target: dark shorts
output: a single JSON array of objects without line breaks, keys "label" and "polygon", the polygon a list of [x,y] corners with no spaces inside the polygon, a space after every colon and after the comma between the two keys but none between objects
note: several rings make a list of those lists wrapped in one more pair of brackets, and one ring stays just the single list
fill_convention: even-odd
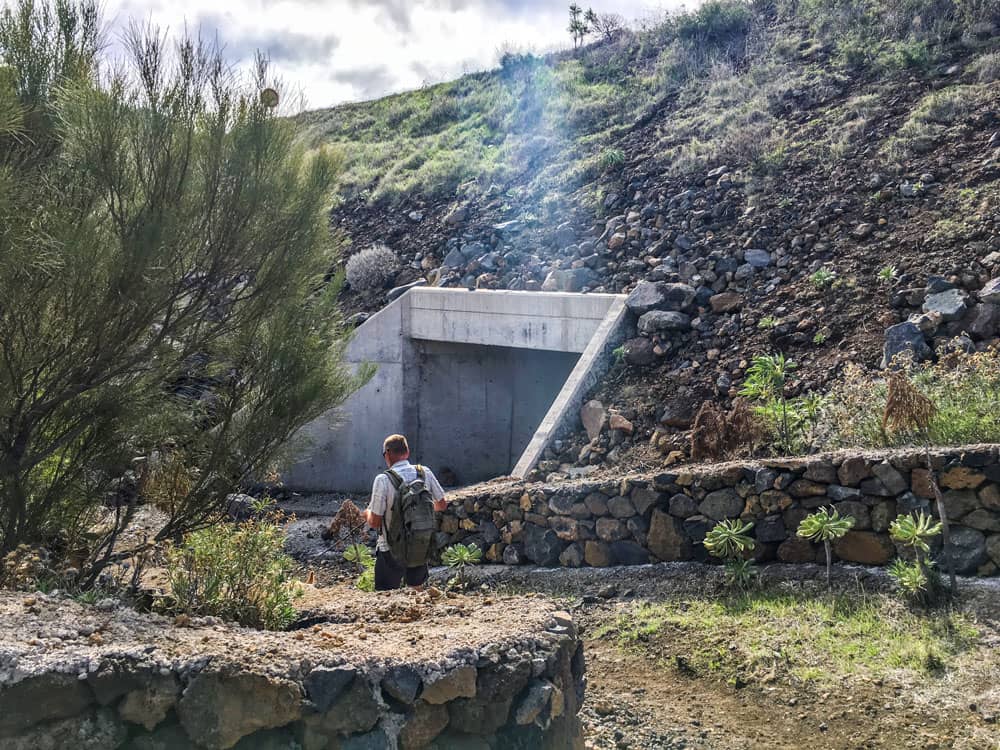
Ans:
[{"label": "dark shorts", "polygon": [[427,581],[429,573],[427,565],[415,567],[406,567],[398,564],[389,552],[377,551],[374,573],[376,591],[395,590],[400,588],[404,580],[407,586],[413,587],[421,585]]}]

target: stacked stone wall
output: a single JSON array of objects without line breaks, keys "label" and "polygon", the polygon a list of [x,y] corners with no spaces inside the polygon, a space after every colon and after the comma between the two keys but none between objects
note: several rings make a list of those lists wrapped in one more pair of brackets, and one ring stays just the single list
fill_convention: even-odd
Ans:
[{"label": "stacked stone wall", "polygon": [[354,666],[332,656],[326,664],[305,660],[285,670],[269,669],[281,657],[265,652],[259,653],[260,672],[227,661],[210,652],[164,661],[151,648],[108,649],[100,657],[69,652],[47,659],[43,668],[31,667],[13,651],[0,650],[0,748],[7,750],[183,750],[405,750],[467,748],[529,748],[543,750],[572,750],[583,747],[578,712],[583,699],[583,650],[570,615],[556,612],[546,631],[451,655],[428,654],[428,662]]},{"label": "stacked stone wall", "polygon": [[[855,519],[855,528],[834,546],[837,560],[883,566],[898,554],[887,530],[897,515],[920,510],[936,513],[924,450],[899,450],[879,453],[838,454],[797,459],[722,464],[651,474],[557,484],[497,483],[464,489],[442,521],[438,545],[475,542],[486,550],[486,557],[493,562],[577,567],[644,564],[653,561],[710,560],[701,542],[717,521],[739,517],[753,522],[758,560],[794,563],[823,561],[823,548],[798,538],[795,533],[802,519],[819,507],[830,506]],[[960,574],[996,575],[1000,564],[1000,456],[996,445],[932,450],[930,463],[938,480],[952,527],[952,547],[949,554]]]}]

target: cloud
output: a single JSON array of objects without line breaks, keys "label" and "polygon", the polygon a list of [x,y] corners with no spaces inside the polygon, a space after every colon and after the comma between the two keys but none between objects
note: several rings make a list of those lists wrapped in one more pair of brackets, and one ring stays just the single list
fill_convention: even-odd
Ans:
[{"label": "cloud", "polygon": [[392,71],[385,65],[373,65],[335,72],[329,77],[333,82],[351,86],[355,92],[355,96],[360,99],[370,99],[381,95],[395,87],[397,80]]},{"label": "cloud", "polygon": [[224,54],[229,61],[240,62],[250,60],[258,50],[266,54],[272,61],[280,63],[316,63],[329,59],[340,44],[340,38],[332,33],[313,34],[285,29],[270,29],[266,28],[244,29],[238,28],[229,14],[203,13],[196,18],[195,26],[203,36],[217,36],[222,44]]}]

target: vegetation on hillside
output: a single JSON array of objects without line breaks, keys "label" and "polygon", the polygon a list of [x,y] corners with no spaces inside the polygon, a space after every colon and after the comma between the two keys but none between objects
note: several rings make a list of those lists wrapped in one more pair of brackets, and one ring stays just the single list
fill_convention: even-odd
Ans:
[{"label": "vegetation on hillside", "polygon": [[[957,42],[974,49],[985,44],[980,35],[1000,19],[1000,3],[992,0],[709,0],[695,10],[671,15],[609,37],[575,52],[539,57],[530,53],[504,52],[498,69],[374,101],[301,114],[299,121],[308,127],[314,142],[341,146],[347,159],[343,185],[345,194],[391,201],[413,192],[437,198],[517,186],[543,208],[557,206],[561,197],[621,162],[611,158],[617,140],[668,104],[674,105],[670,121],[660,131],[658,147],[643,155],[669,170],[684,173],[721,159],[747,162],[764,175],[781,167],[791,150],[808,148],[824,159],[836,158],[881,110],[877,95],[862,96],[815,124],[825,135],[820,141],[797,143],[780,121],[788,100],[800,89],[818,98],[842,80],[906,70],[926,74],[939,62],[947,44]],[[945,94],[932,94],[889,148],[898,155],[918,146],[921,138],[960,113],[964,102],[982,95],[982,87],[997,77],[996,53],[987,49],[976,63],[980,81]],[[833,66],[813,62],[819,51],[832,51]]]},{"label": "vegetation on hillside", "polygon": [[324,220],[339,162],[326,151],[305,152],[291,124],[277,116],[261,92],[267,84],[267,65],[259,64],[254,79],[240,82],[227,71],[218,50],[187,39],[171,50],[153,33],[134,32],[128,39],[129,65],[98,74],[102,50],[96,5],[88,0],[77,3],[20,1],[4,7],[0,21],[0,554],[24,544],[48,543],[61,552],[82,580],[92,584],[104,566],[132,554],[119,535],[132,521],[139,498],[153,500],[169,516],[157,539],[172,539],[221,517],[229,492],[264,477],[296,429],[345,398],[361,381],[340,364],[347,337],[336,302],[337,286],[322,283],[337,254]]}]

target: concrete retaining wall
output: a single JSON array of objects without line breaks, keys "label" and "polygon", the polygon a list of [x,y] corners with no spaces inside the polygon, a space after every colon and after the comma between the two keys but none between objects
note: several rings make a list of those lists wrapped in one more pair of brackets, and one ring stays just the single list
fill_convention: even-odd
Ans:
[{"label": "concrete retaining wall", "polygon": [[605,372],[610,360],[609,342],[620,341],[627,312],[621,295],[475,291],[415,287],[359,327],[345,354],[349,364],[374,363],[379,367],[374,379],[341,406],[301,430],[298,456],[282,475],[290,489],[307,492],[365,492],[383,467],[380,443],[386,435],[399,432],[409,435],[414,458],[438,471],[451,467],[462,485],[509,474],[516,466],[519,477],[528,474],[561,427],[576,421],[581,394]]},{"label": "concrete retaining wall", "polygon": [[[882,566],[898,553],[888,534],[890,522],[899,514],[922,509],[930,511],[933,497],[922,450],[879,453],[823,456],[800,459],[708,466],[694,470],[552,485],[510,482],[469,488],[454,497],[458,501],[442,520],[439,545],[473,541],[487,549],[487,559],[510,564],[531,563],[547,566],[599,566],[641,564],[653,561],[709,560],[704,547],[698,543],[719,519],[738,517],[755,522],[756,556],[761,561],[821,562],[823,548],[800,539],[794,534],[803,517],[818,507],[831,505],[856,519],[855,529],[834,546],[839,560]],[[953,546],[948,553],[962,574],[996,575],[1000,564],[1000,455],[995,445],[935,450],[931,455],[952,524]]]}]

